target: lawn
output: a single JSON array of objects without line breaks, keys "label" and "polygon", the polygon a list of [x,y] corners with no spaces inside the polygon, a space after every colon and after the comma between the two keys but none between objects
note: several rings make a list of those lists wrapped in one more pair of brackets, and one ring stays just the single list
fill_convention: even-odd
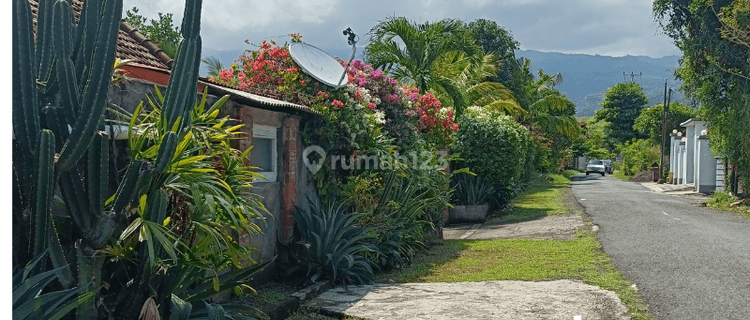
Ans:
[{"label": "lawn", "polygon": [[[502,280],[522,280],[537,281],[561,279],[579,279],[586,283],[616,292],[629,309],[629,315],[634,319],[651,319],[647,312],[647,308],[632,285],[614,266],[607,255],[603,252],[594,232],[586,230],[579,230],[575,238],[570,240],[502,239],[490,240],[459,240],[447,241],[423,254],[417,256],[409,267],[376,276],[376,281],[381,283],[398,282],[456,282]],[[564,175],[553,175],[536,179],[527,190],[512,202],[513,210],[509,219],[500,221],[515,221],[530,217],[566,213],[570,211],[564,203],[565,190],[570,184],[568,178],[575,173],[570,172]]]},{"label": "lawn", "polygon": [[486,223],[509,223],[526,221],[549,215],[568,214],[568,209],[561,200],[565,194],[564,188],[568,188],[570,184],[569,178],[580,173],[575,170],[568,170],[560,174],[540,175],[532,180],[526,190],[518,197],[511,201],[511,209],[499,217],[491,217]]},{"label": "lawn", "polygon": [[622,180],[629,181],[630,177],[631,178],[633,177],[629,175],[625,175],[625,173],[621,170],[615,170],[611,176]]}]

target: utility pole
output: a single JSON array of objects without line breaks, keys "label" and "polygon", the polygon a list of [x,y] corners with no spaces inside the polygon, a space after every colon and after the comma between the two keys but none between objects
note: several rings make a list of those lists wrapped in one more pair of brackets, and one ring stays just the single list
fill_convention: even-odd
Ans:
[{"label": "utility pole", "polygon": [[[632,70],[630,75],[629,73],[629,75],[631,78],[631,83],[635,82],[634,79],[635,76],[637,75],[642,78],[642,72],[639,72],[639,74],[635,74]],[[628,74],[625,72],[623,72],[624,82],[627,82],[627,78]]]},{"label": "utility pole", "polygon": [[663,185],[664,181],[663,176],[664,162],[664,158],[666,146],[666,136],[667,116],[669,104],[670,103],[672,90],[670,88],[668,93],[667,90],[667,82],[665,79],[664,100],[665,98],[664,104],[662,121],[661,148],[661,153],[659,170],[659,174],[658,183]]}]

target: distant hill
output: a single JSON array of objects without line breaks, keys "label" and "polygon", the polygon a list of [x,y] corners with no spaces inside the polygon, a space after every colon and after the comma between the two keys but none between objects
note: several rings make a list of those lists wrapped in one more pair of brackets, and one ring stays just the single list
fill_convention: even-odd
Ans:
[{"label": "distant hill", "polygon": [[[661,58],[653,58],[642,56],[613,57],[597,55],[550,53],[528,50],[518,50],[515,56],[527,58],[532,61],[531,71],[536,75],[537,70],[541,69],[548,74],[559,72],[563,75],[564,83],[555,88],[563,93],[576,104],[578,116],[593,116],[595,110],[600,108],[599,103],[603,101],[603,96],[607,89],[618,83],[631,80],[630,72],[636,72],[634,80],[643,87],[650,101],[649,106],[663,102],[664,80],[668,79],[669,87],[675,89],[671,101],[683,101],[683,95],[677,91],[681,83],[673,78],[673,69],[678,66],[678,56],[669,56]],[[227,50],[223,51],[206,49],[203,56],[217,56],[227,68],[242,52],[241,50]],[[351,58],[351,47],[343,47],[323,48],[328,54],[346,59]],[[363,59],[364,47],[358,47],[355,59]],[[200,74],[204,75],[208,72],[205,64],[201,64]],[[627,77],[623,77],[623,72],[629,73]],[[637,74],[642,71],[642,75]]]},{"label": "distant hill", "polygon": [[[532,63],[531,69],[535,76],[538,69],[542,69],[547,74],[561,73],[564,80],[563,84],[555,87],[575,103],[578,116],[594,116],[594,111],[600,108],[599,103],[603,101],[604,93],[611,87],[618,83],[631,80],[631,72],[635,73],[634,81],[643,87],[645,93],[649,99],[649,106],[663,102],[664,96],[664,81],[668,80],[669,87],[674,89],[672,96],[672,101],[683,101],[683,95],[677,91],[681,83],[673,78],[673,71],[678,65],[679,56],[669,56],[661,58],[652,58],[644,56],[634,56],[614,57],[597,55],[573,54],[519,50],[515,56],[530,59]],[[623,72],[628,73],[624,78]]]}]

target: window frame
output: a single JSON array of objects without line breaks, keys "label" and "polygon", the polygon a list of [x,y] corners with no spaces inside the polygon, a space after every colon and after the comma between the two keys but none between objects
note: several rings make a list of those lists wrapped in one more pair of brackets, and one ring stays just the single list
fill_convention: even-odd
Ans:
[{"label": "window frame", "polygon": [[[260,125],[253,124],[253,139],[258,138],[267,139],[271,139],[271,165],[272,171],[257,171],[256,173],[264,177],[267,180],[258,180],[257,182],[263,183],[266,182],[276,182],[278,175],[278,135],[277,128],[272,126]],[[252,151],[249,155],[252,164]]]}]

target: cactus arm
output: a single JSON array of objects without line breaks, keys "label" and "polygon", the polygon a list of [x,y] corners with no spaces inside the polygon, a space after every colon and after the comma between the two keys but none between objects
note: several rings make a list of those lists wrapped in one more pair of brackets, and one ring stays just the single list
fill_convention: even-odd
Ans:
[{"label": "cactus arm", "polygon": [[104,203],[108,189],[109,167],[109,136],[105,133],[97,133],[87,152],[89,156],[87,165],[88,171],[88,187],[89,205],[92,213],[99,214],[103,213]]},{"label": "cactus arm", "polygon": [[76,74],[81,75],[79,86],[84,86],[86,79],[84,72],[89,72],[86,67],[91,67],[90,62],[91,56],[94,50],[98,27],[98,22],[101,16],[101,8],[103,1],[85,1],[80,17],[76,34],[76,43],[74,51],[75,53]]},{"label": "cactus arm", "polygon": [[97,35],[97,47],[92,57],[93,61],[89,78],[83,92],[81,115],[84,116],[74,126],[69,139],[63,147],[58,162],[58,167],[62,170],[68,170],[77,162],[93,139],[95,131],[104,111],[109,88],[116,47],[117,33],[119,29],[119,19],[122,9],[122,0],[108,0],[104,6],[102,24]]},{"label": "cactus arm", "polygon": [[125,175],[118,188],[115,194],[112,207],[112,211],[119,214],[126,206],[133,199],[143,163],[143,159],[138,159],[131,162],[129,165]]},{"label": "cactus arm", "polygon": [[[64,109],[65,123],[63,126],[67,131],[67,125],[73,125],[77,116],[77,112],[80,108],[79,103],[79,97],[80,93],[75,72],[75,66],[71,58],[73,51],[72,26],[72,16],[69,4],[65,1],[60,1],[55,4],[54,8],[55,12],[53,21],[54,29],[54,51],[57,57],[56,67],[59,79],[58,84],[60,87],[61,99],[61,103]],[[66,131],[65,135],[66,139],[69,135]]]},{"label": "cactus arm", "polygon": [[181,31],[184,39],[178,50],[173,66],[173,72],[170,77],[167,89],[167,94],[164,100],[162,112],[162,120],[163,124],[162,133],[173,127],[178,118],[182,118],[183,123],[189,122],[189,117],[186,116],[194,106],[196,98],[195,95],[198,72],[200,64],[200,57],[202,41],[200,35],[200,21],[202,0],[196,0],[194,1],[186,1],[184,16],[181,27]]},{"label": "cactus arm", "polygon": [[73,167],[71,170],[60,172],[60,177],[59,184],[61,193],[66,205],[71,218],[78,228],[84,232],[92,226],[91,215],[88,202],[83,184],[83,179],[77,167]]},{"label": "cactus arm", "polygon": [[156,166],[153,172],[159,173],[163,172],[167,167],[170,162],[171,162],[175,152],[177,144],[177,133],[170,131],[164,137],[160,146],[158,154],[156,161]]},{"label": "cactus arm", "polygon": [[13,103],[12,114],[14,136],[28,153],[33,153],[37,145],[38,135],[40,131],[39,116],[39,107],[36,86],[35,71],[36,67],[30,6],[26,0],[14,0],[12,5],[13,37],[12,63],[13,91],[12,99]]},{"label": "cactus arm", "polygon": [[181,44],[174,62],[173,72],[169,79],[167,90],[162,109],[162,125],[161,132],[165,132],[171,129],[177,120],[184,112],[188,105],[192,108],[195,102],[195,82],[197,79],[197,70],[192,59],[199,59],[200,51],[200,37],[190,39],[185,39]]},{"label": "cactus arm", "polygon": [[50,37],[52,37],[52,18],[53,12],[52,8],[55,0],[39,0],[39,6],[37,24],[37,39],[36,43],[37,47],[36,54],[36,60],[39,65],[38,70],[37,78],[44,82],[49,82],[51,78],[54,55],[52,51],[52,45]]},{"label": "cactus arm", "polygon": [[49,130],[44,129],[41,134],[38,148],[37,171],[36,178],[37,176],[34,218],[35,223],[34,234],[34,242],[33,253],[35,256],[46,251],[48,246],[48,240],[50,224],[50,205],[52,201],[52,196],[54,188],[54,134]]}]

